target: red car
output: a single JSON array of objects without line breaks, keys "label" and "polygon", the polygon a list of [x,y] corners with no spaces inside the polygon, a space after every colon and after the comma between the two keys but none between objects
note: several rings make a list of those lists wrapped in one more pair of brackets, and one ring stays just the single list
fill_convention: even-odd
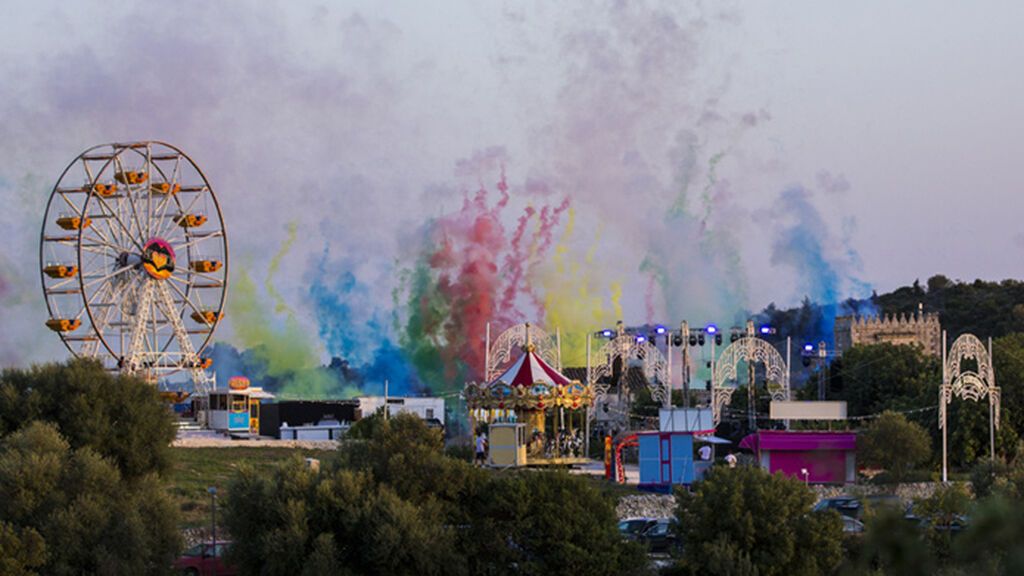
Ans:
[{"label": "red car", "polygon": [[232,566],[224,562],[223,558],[231,546],[231,542],[218,541],[215,548],[210,542],[197,544],[186,551],[173,563],[172,568],[177,572],[189,576],[236,576],[237,570]]}]

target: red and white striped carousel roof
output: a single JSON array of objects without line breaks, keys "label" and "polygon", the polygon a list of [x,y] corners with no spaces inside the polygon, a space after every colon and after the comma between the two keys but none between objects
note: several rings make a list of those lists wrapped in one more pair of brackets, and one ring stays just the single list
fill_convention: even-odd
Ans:
[{"label": "red and white striped carousel roof", "polygon": [[513,386],[529,386],[539,382],[553,386],[558,385],[564,386],[573,382],[547,363],[534,351],[530,350],[520,356],[515,363],[494,381],[492,385],[501,382]]}]

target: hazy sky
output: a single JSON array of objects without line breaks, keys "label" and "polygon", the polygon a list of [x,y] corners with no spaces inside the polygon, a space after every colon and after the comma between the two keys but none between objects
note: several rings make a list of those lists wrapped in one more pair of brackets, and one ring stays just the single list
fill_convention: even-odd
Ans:
[{"label": "hazy sky", "polygon": [[[284,299],[279,307],[316,333],[321,310],[311,302],[310,284],[343,271],[360,290],[335,295],[355,321],[404,313],[392,294],[415,263],[432,221],[455,213],[481,185],[494,194],[503,169],[513,198],[500,218],[508,238],[525,209],[566,206],[551,229],[561,264],[545,273],[544,261],[528,272],[516,305],[524,309],[585,281],[606,309],[620,308],[626,322],[708,320],[746,308],[794,304],[804,297],[866,296],[939,273],[965,280],[1019,278],[1024,246],[1022,169],[1024,6],[1019,2],[710,2],[700,5],[678,2],[202,2],[31,2],[7,4],[0,26],[0,183],[5,241],[0,245],[0,361],[21,364],[67,354],[43,324],[46,315],[38,280],[38,231],[48,193],[69,161],[92,144],[156,138],[182,147],[203,168],[224,207],[234,269],[246,273],[269,304],[271,283]],[[279,271],[268,281],[269,260],[285,243],[292,223],[298,234]],[[540,280],[574,265],[576,280],[546,285]],[[218,336],[239,346],[252,346],[231,323]],[[333,350],[325,335],[320,354],[359,353],[354,349]]]}]

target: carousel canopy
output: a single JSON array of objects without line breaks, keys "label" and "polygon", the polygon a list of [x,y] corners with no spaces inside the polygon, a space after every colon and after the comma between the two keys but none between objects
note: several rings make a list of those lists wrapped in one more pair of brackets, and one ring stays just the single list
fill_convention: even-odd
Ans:
[{"label": "carousel canopy", "polygon": [[576,409],[591,405],[593,401],[593,392],[591,387],[576,380],[569,379],[545,361],[534,350],[529,344],[524,349],[523,354],[501,375],[489,383],[468,383],[464,391],[468,407],[472,409],[507,409],[542,410],[556,406],[572,409]]},{"label": "carousel canopy", "polygon": [[491,386],[501,383],[513,386],[531,386],[538,383],[543,383],[553,387],[569,385],[572,381],[547,363],[534,350],[527,350],[503,374],[490,383]]}]

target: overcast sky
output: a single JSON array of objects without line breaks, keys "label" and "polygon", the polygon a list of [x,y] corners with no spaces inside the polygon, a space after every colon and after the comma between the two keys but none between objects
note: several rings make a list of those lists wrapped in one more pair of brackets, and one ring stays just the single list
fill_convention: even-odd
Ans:
[{"label": "overcast sky", "polygon": [[[65,357],[58,339],[43,326],[46,315],[38,283],[38,231],[49,192],[67,163],[90,145],[122,140],[161,139],[183,148],[202,167],[222,202],[235,266],[264,289],[270,261],[295,223],[299,234],[272,282],[300,321],[315,331],[317,309],[309,302],[310,277],[343,269],[369,289],[351,304],[387,313],[396,307],[391,295],[403,270],[413,267],[427,221],[458,211],[466,195],[482,184],[493,193],[503,168],[513,197],[501,218],[509,235],[526,207],[569,205],[553,231],[567,258],[588,270],[602,295],[623,288],[619,304],[626,322],[712,320],[737,308],[795,304],[805,295],[864,296],[941,273],[962,280],[1020,278],[1024,244],[1021,155],[1024,120],[1024,5],[1019,2],[713,2],[686,7],[680,2],[202,2],[142,3],[33,1],[7,4],[0,25],[0,187],[6,208],[0,216],[5,240],[0,246],[0,361],[18,364]],[[243,346],[229,316],[219,338]],[[663,271],[659,286],[641,264]],[[682,200],[687,217],[670,216]],[[536,286],[535,300],[555,288]]]}]

